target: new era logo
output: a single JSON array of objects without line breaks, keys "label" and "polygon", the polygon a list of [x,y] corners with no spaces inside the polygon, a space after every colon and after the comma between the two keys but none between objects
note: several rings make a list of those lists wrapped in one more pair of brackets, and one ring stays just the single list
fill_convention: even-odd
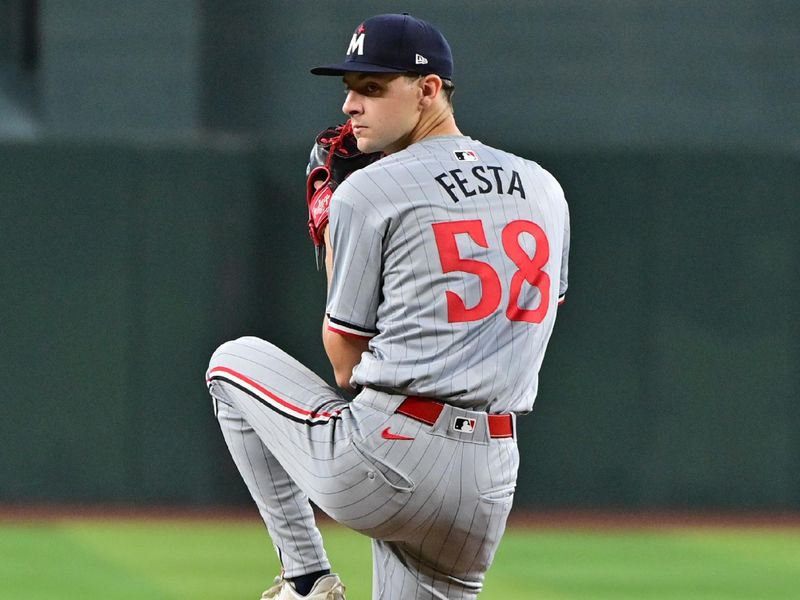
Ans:
[{"label": "new era logo", "polygon": [[456,417],[453,423],[453,429],[462,433],[473,433],[475,428],[476,421],[474,418]]},{"label": "new era logo", "polygon": [[415,63],[419,65],[420,64],[428,64],[428,60],[423,56],[419,54],[416,54],[415,59]]},{"label": "new era logo", "polygon": [[462,161],[478,161],[479,159],[477,154],[473,151],[454,151],[454,154],[457,160]]}]

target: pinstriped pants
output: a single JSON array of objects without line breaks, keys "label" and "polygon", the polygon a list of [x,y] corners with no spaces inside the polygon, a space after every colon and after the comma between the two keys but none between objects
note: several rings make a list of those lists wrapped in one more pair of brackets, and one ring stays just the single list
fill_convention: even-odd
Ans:
[{"label": "pinstriped pants", "polygon": [[[207,380],[225,441],[276,546],[287,578],[330,568],[308,499],[337,521],[373,539],[373,600],[469,599],[477,596],[503,533],[512,502],[519,458],[515,439],[490,439],[486,415],[446,406],[433,427],[394,412],[405,397],[367,389],[350,402],[303,365],[264,340],[248,336],[222,345],[211,357]],[[477,419],[473,434],[456,431],[451,426],[457,415]]]}]

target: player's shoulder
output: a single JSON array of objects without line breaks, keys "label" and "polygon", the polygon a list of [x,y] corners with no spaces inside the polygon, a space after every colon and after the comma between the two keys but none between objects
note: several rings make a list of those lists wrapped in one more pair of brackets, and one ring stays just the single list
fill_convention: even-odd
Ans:
[{"label": "player's shoulder", "polygon": [[530,158],[524,157],[509,151],[496,148],[480,142],[477,142],[482,148],[481,152],[486,155],[491,156],[495,161],[503,163],[537,181],[539,185],[550,192],[554,196],[564,199],[564,192],[562,186],[554,175],[540,164]]},{"label": "player's shoulder", "polygon": [[414,157],[405,150],[382,157],[365,167],[351,173],[343,183],[337,188],[337,192],[341,190],[341,195],[347,195],[353,199],[368,196],[374,201],[388,194],[388,190],[400,183],[403,178],[399,173],[411,171]]},{"label": "player's shoulder", "polygon": [[353,199],[363,196],[366,194],[374,195],[375,188],[381,187],[383,176],[381,172],[385,165],[388,157],[382,157],[381,159],[353,172],[337,187],[336,192],[337,196],[346,196]]},{"label": "player's shoulder", "polygon": [[391,157],[387,156],[351,173],[335,190],[331,202],[332,211],[336,211],[342,207],[347,206],[351,211],[355,211],[366,217],[368,214],[370,219],[380,219],[388,212],[390,191],[392,179],[385,171],[385,161]]},{"label": "player's shoulder", "polygon": [[535,175],[547,178],[555,178],[548,171],[537,162],[531,159],[514,153],[510,151],[497,148],[486,144],[480,143],[484,151],[496,157],[500,160],[516,165],[523,169],[526,169]]}]

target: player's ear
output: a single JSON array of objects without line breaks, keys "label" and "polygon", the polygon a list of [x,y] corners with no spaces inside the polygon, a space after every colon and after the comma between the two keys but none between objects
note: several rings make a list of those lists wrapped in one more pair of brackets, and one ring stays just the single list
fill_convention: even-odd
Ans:
[{"label": "player's ear", "polygon": [[425,76],[420,79],[420,84],[422,93],[420,101],[423,107],[427,107],[435,100],[442,88],[442,79],[437,75],[431,74]]}]

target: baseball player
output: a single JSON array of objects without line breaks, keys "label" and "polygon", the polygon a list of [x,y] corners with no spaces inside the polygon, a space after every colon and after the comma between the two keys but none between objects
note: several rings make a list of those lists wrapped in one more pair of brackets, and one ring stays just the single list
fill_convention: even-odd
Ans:
[{"label": "baseball player", "polygon": [[325,245],[328,294],[322,339],[339,387],[354,394],[352,401],[271,343],[251,336],[224,343],[211,357],[207,380],[224,438],[264,521],[282,562],[282,573],[262,598],[343,599],[345,588],[328,561],[309,500],[339,522],[373,539],[373,599],[475,599],[501,539],[512,503],[519,461],[515,425],[517,416],[531,411],[537,391],[538,373],[567,284],[569,217],[563,192],[556,180],[537,164],[486,145],[459,132],[452,109],[453,63],[449,44],[435,26],[406,14],[385,14],[367,19],[351,34],[344,62],[312,69],[312,74],[342,77],[346,93],[343,109],[349,121],[318,136],[308,170],[309,227],[314,244]]}]

